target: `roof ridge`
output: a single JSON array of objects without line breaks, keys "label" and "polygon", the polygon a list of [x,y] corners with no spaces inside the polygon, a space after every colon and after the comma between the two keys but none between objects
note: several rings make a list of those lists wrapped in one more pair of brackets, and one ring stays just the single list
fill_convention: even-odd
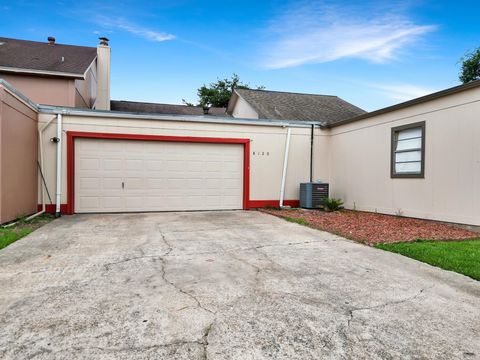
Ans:
[{"label": "roof ridge", "polygon": [[[0,42],[3,40],[8,40],[24,42],[39,44],[47,45],[51,46],[53,45],[50,45],[46,42],[30,40],[18,39],[14,38],[0,37]],[[55,42],[54,46],[64,46],[81,48],[96,49],[96,47],[95,46],[91,46],[77,45],[67,44],[59,43]]]},{"label": "roof ridge", "polygon": [[253,91],[266,92],[281,93],[288,94],[303,95],[318,96],[331,97],[335,97],[340,98],[336,95],[319,94],[307,93],[296,92],[280,91],[276,90],[260,89],[251,89],[239,88],[235,88],[235,90],[242,90]]}]

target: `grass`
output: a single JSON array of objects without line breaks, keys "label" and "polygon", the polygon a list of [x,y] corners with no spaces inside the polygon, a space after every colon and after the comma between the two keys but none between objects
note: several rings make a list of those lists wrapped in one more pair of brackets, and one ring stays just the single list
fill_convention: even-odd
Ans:
[{"label": "grass", "polygon": [[415,242],[386,244],[378,244],[374,247],[400,254],[444,269],[453,271],[470,277],[480,281],[480,239],[457,241],[433,241],[419,240]]},{"label": "grass", "polygon": [[302,218],[298,218],[286,217],[284,219],[290,222],[296,223],[301,225],[308,226],[309,224],[309,223],[306,219]]},{"label": "grass", "polygon": [[29,221],[22,219],[18,220],[18,223],[10,227],[0,228],[0,249],[4,248],[12,243],[29,234],[38,228],[51,221],[54,217],[48,214],[43,214]]}]

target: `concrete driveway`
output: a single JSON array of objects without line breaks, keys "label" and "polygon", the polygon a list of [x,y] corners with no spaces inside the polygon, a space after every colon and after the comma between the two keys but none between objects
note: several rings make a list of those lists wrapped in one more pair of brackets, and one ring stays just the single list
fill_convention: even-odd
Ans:
[{"label": "concrete driveway", "polygon": [[463,276],[435,268],[400,256],[378,250],[260,213],[259,212],[213,212],[67,216],[56,220],[0,252],[0,359],[354,359],[475,359],[480,357],[480,283]]}]

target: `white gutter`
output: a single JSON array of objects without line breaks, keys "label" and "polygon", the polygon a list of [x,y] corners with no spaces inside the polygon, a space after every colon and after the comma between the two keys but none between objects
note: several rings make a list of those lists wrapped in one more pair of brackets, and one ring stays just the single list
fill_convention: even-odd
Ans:
[{"label": "white gutter", "polygon": [[58,114],[89,117],[113,118],[120,119],[134,119],[149,120],[166,121],[189,122],[210,123],[233,124],[286,127],[285,126],[304,128],[310,128],[312,124],[319,126],[320,122],[309,121],[287,120],[253,119],[226,117],[190,115],[172,115],[137,113],[121,112],[105,110],[100,110],[80,109],[43,105],[38,105],[38,109],[42,113]]},{"label": "white gutter", "polygon": [[56,203],[55,216],[60,217],[61,194],[62,166],[62,114],[57,114],[57,130],[56,143],[57,147],[56,158]]},{"label": "white gutter", "polygon": [[291,129],[289,126],[287,129],[286,141],[284,158],[284,162],[282,176],[280,194],[280,205],[281,209],[283,207],[284,197],[285,183],[287,170],[288,160],[290,141],[291,133]]}]

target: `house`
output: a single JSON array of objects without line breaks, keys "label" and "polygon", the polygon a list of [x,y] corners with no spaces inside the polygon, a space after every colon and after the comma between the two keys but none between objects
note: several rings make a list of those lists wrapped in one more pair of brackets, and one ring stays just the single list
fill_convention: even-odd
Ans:
[{"label": "house", "polygon": [[343,198],[347,208],[476,225],[480,225],[480,125],[480,81],[458,86],[397,105],[368,113],[336,97],[261,91],[235,90],[225,115],[213,115],[185,113],[183,108],[170,108],[164,104],[122,104],[128,107],[116,111],[42,104],[31,100],[7,81],[0,80],[0,190],[0,222],[8,221],[21,214],[33,213],[37,208],[65,214],[102,212],[247,209],[280,204],[298,206],[299,184],[314,179],[330,183],[332,197]]},{"label": "house", "polygon": [[54,37],[49,37],[47,42],[40,42],[21,40],[0,37],[0,77],[8,82],[34,102],[43,104],[104,110],[110,110],[110,49],[107,39],[103,38],[102,42],[96,47],[89,47],[57,44]]},{"label": "house", "polygon": [[110,109],[113,111],[125,112],[140,113],[163,114],[180,115],[205,115],[227,117],[228,115],[225,108],[217,107],[211,107],[193,106],[170,104],[153,103],[143,102],[128,101],[110,100]]},{"label": "house", "polygon": [[242,89],[234,89],[226,112],[237,118],[266,119],[286,120],[321,121],[326,124],[330,124],[357,116],[365,113],[365,111],[346,101],[336,96],[284,92],[264,90]]}]

